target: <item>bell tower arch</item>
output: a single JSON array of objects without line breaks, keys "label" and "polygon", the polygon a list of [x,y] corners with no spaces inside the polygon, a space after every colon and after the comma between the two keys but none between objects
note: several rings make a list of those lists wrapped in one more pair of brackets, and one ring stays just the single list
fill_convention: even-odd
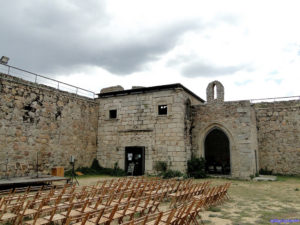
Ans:
[{"label": "bell tower arch", "polygon": [[216,80],[208,84],[206,91],[207,99],[207,101],[208,103],[213,102],[223,102],[224,100],[224,87],[221,82],[220,82]]}]

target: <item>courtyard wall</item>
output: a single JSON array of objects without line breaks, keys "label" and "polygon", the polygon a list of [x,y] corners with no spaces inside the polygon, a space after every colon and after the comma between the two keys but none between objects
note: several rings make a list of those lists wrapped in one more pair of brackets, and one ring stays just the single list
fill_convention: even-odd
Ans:
[{"label": "courtyard wall", "polygon": [[257,103],[253,105],[256,112],[258,141],[260,164],[260,168],[269,170],[273,170],[273,173],[288,174],[300,174],[300,100],[294,100],[292,101],[285,101],[266,103]]},{"label": "courtyard wall", "polygon": [[[69,159],[71,155],[75,156],[77,166],[90,166],[93,158],[96,157],[97,144],[98,108],[97,103],[92,99],[84,98],[43,85],[39,85],[10,76],[0,74],[0,163],[5,163],[6,158],[8,157],[10,166],[16,163],[27,164],[33,173],[36,161],[37,152],[39,156],[40,170],[47,174],[53,166],[58,166],[69,167]],[[2,175],[5,169],[3,164],[1,165],[0,176]]]}]

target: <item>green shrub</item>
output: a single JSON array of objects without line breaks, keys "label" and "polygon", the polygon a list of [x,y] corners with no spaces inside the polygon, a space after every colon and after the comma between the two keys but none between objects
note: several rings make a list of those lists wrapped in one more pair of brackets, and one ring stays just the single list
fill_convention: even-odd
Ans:
[{"label": "green shrub", "polygon": [[65,176],[67,177],[71,177],[72,175],[72,169],[68,170],[67,169],[64,173]]},{"label": "green shrub", "polygon": [[77,170],[78,171],[79,171],[83,173],[84,174],[91,174],[93,175],[96,174],[94,175],[98,174],[98,170],[92,169],[94,168],[83,167]]},{"label": "green shrub", "polygon": [[184,175],[180,172],[180,171],[168,169],[169,170],[167,170],[164,172],[160,174],[164,179],[172,178],[176,177],[180,177]]},{"label": "green shrub", "polygon": [[191,160],[188,160],[187,165],[187,174],[189,177],[200,178],[204,178],[206,177],[205,166],[205,159],[203,157],[199,158],[195,157],[192,157]]},{"label": "green shrub", "polygon": [[154,166],[154,170],[158,171],[156,172],[160,172],[162,173],[167,171],[167,162],[163,161],[158,161],[156,162],[155,162]]},{"label": "green shrub", "polygon": [[261,168],[259,171],[259,174],[264,175],[272,175],[273,174],[273,170],[268,170],[268,169],[266,166],[265,168]]},{"label": "green shrub", "polygon": [[127,175],[125,171],[120,168],[119,167],[117,161],[114,165],[114,167],[111,173],[112,176],[126,176]]},{"label": "green shrub", "polygon": [[101,167],[97,159],[95,157],[92,163],[91,168],[91,169],[98,170],[100,170],[104,168],[102,167]]}]

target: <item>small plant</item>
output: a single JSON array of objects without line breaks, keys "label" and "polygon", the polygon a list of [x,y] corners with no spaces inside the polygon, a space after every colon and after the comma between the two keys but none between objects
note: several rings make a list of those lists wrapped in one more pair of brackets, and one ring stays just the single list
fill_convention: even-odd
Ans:
[{"label": "small plant", "polygon": [[204,178],[206,177],[205,166],[205,159],[203,157],[199,158],[192,156],[191,160],[188,161],[187,166],[187,173],[189,177],[200,178]]},{"label": "small plant", "polygon": [[264,175],[272,175],[273,174],[273,170],[269,170],[266,166],[265,168],[261,168],[259,172],[259,174]]},{"label": "small plant", "polygon": [[98,170],[100,170],[104,168],[102,167],[101,167],[97,159],[95,157],[92,163],[91,168],[91,169]]},{"label": "small plant", "polygon": [[156,170],[158,172],[158,176],[159,176],[165,179],[177,177],[181,177],[184,176],[180,171],[168,169],[168,165],[167,162],[163,161],[157,161],[156,163],[155,161],[154,170]]},{"label": "small plant", "polygon": [[154,170],[156,170],[158,172],[163,173],[167,171],[167,162],[163,161],[157,161],[156,163],[155,161]]},{"label": "small plant", "polygon": [[184,175],[180,172],[180,171],[168,169],[167,171],[161,174],[164,179],[172,178],[176,177],[180,177]]},{"label": "small plant", "polygon": [[297,188],[293,189],[296,191],[299,191],[299,189]]}]

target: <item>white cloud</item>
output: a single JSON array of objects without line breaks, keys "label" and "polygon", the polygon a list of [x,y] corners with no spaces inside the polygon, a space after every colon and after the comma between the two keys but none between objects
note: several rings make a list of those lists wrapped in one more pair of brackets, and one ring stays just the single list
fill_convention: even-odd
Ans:
[{"label": "white cloud", "polygon": [[[50,74],[58,79],[99,92],[101,88],[120,84],[126,88],[136,85],[146,86],[159,85],[170,83],[181,83],[205,99],[205,90],[208,83],[216,78],[225,85],[225,99],[229,100],[294,95],[299,95],[297,81],[300,71],[300,56],[299,1],[268,0],[228,1],[171,0],[159,1],[132,0],[124,1],[116,0],[102,1],[90,0],[83,3],[79,1],[54,1],[50,4],[43,2],[36,4],[32,0],[15,4],[6,4],[0,11],[0,19],[7,22],[1,24],[0,53],[10,56],[12,64],[38,72]],[[15,17],[10,16],[14,12]]]}]

